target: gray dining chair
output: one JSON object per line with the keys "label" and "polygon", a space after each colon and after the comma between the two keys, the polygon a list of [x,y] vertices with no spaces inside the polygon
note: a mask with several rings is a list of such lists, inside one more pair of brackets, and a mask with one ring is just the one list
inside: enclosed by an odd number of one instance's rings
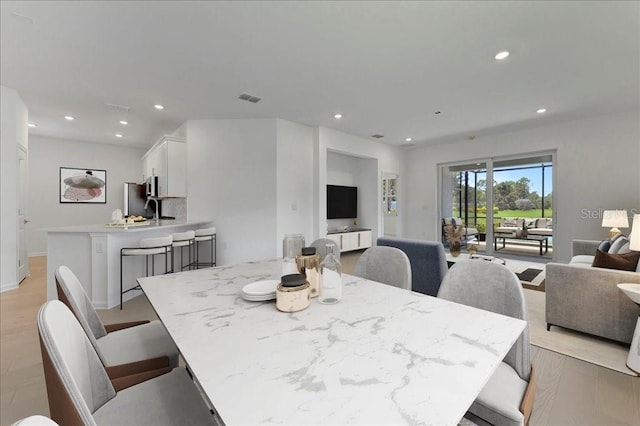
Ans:
{"label": "gray dining chair", "polygon": [[165,358],[167,365],[173,368],[178,366],[179,353],[177,348],[163,326],[159,321],[139,321],[106,325],[101,320],[88,297],[82,285],[74,273],[66,266],[62,265],[55,270],[55,278],[58,298],[73,312],[99,356],[105,366],[112,366],[125,364],[138,363],[136,369],[155,369],[164,362],[161,358]]}
{"label": "gray dining chair", "polygon": [[[535,379],[533,366],[531,362],[529,326],[527,325],[523,332],[473,403],[469,410],[474,415],[494,425],[518,425],[527,424],[532,410],[535,397]],[[438,297],[447,300],[500,314],[527,321],[527,310],[521,283],[515,274],[504,266],[481,260],[464,260],[455,263],[444,278],[439,290]]]}
{"label": "gray dining chair", "polygon": [[146,381],[121,383],[113,380],[108,374],[93,346],[72,312],[57,299],[44,303],[39,311],[37,321],[51,418],[61,425],[131,425],[214,424],[213,417],[192,380],[184,368],[177,368],[151,378],[145,377]]}
{"label": "gray dining chair", "polygon": [[334,244],[336,247],[334,254],[337,260],[340,261],[340,252],[335,241],[331,239],[325,238],[320,238],[312,242],[310,246],[315,247],[316,249],[316,253],[320,255],[322,261],[326,257],[327,253],[326,244]]}
{"label": "gray dining chair", "polygon": [[368,249],[361,255],[356,264],[354,275],[371,280],[394,286],[402,289],[411,290],[411,269],[410,262],[406,254],[402,251],[393,247],[376,246]]}
{"label": "gray dining chair", "polygon": [[33,415],[28,417],[21,419],[11,424],[11,426],[58,426],[58,424],[52,420],[47,417],[40,415]]}

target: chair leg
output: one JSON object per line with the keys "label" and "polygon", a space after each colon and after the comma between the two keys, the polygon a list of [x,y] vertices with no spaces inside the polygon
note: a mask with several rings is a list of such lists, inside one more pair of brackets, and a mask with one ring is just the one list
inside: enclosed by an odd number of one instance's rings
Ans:
{"label": "chair leg", "polygon": [[213,262],[214,256],[214,239],[212,236],[210,243],[211,241],[211,246],[210,259],[211,260],[209,266],[214,266],[214,260]]}

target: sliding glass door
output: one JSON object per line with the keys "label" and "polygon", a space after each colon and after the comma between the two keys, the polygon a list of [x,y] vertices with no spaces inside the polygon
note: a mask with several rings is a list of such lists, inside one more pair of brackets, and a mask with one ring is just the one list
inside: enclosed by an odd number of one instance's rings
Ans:
{"label": "sliding glass door", "polygon": [[475,245],[478,252],[486,254],[497,252],[521,255],[551,257],[553,249],[553,152],[549,154],[494,158],[459,164],[451,164],[441,165],[440,214],[441,240],[448,248],[451,237],[446,226],[453,219],[456,224],[462,224],[466,229],[462,242],[462,247]]}
{"label": "sliding glass door", "polygon": [[[552,258],[553,249],[553,159],[552,154],[545,155],[519,158],[497,159],[493,165],[493,188],[494,228],[499,241],[494,241],[494,250],[507,254]],[[508,229],[514,222],[519,229],[512,231]]]}

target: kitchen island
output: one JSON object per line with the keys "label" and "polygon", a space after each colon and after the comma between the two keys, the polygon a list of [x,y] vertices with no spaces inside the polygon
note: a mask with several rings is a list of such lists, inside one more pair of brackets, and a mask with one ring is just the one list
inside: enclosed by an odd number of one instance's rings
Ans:
{"label": "kitchen island", "polygon": [[[47,300],[57,299],[54,272],[61,265],[66,265],[77,275],[94,307],[101,309],[110,309],[120,304],[120,249],[126,247],[137,247],[140,240],[145,238],[166,236],[175,233],[213,226],[211,220],[161,220],[157,223],[153,220],[147,225],[134,225],[126,227],[110,227],[105,224],[72,226],[47,229]],[[127,258],[123,270],[123,289],[135,287],[137,278],[145,276],[145,256]],[[125,301],[139,295],[141,291],[130,291],[123,296]],[[164,273],[164,262],[157,259],[156,264],[156,273]]]}

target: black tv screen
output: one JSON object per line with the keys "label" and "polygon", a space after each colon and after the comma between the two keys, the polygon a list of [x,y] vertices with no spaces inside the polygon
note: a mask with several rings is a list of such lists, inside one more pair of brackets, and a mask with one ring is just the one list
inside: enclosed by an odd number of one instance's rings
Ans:
{"label": "black tv screen", "polygon": [[327,185],[327,219],[353,218],[357,218],[357,187],[331,185]]}

